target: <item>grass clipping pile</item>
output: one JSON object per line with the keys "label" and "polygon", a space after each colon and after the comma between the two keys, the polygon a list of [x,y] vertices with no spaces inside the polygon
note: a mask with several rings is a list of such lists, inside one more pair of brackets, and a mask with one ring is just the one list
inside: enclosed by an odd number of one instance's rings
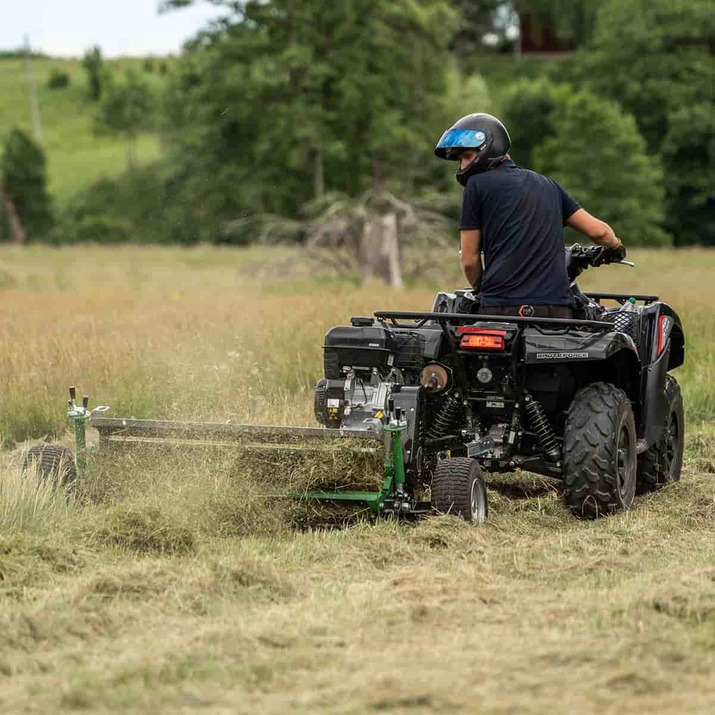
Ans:
{"label": "grass clipping pile", "polygon": [[[188,524],[198,532],[222,536],[271,535],[293,527],[299,529],[346,523],[368,509],[364,503],[318,501],[300,498],[310,491],[379,491],[384,481],[384,448],[379,442],[371,443],[367,449],[364,440],[343,439],[339,441],[231,446],[223,445],[122,445],[104,449],[92,459],[90,469],[82,484],[81,499],[88,503],[133,511],[156,506],[160,511],[182,516],[177,523]],[[132,533],[138,522],[127,514]],[[127,547],[136,548],[135,540],[128,539]],[[105,528],[97,536],[108,533]]]}
{"label": "grass clipping pile", "polygon": [[356,440],[342,440],[339,444],[317,445],[310,443],[283,448],[279,445],[267,447],[242,448],[240,458],[246,471],[260,483],[286,493],[299,495],[312,491],[378,491],[382,486],[384,479],[384,452],[382,446],[368,448]]}
{"label": "grass clipping pile", "polygon": [[364,503],[328,502],[300,498],[310,492],[380,491],[384,481],[384,449],[382,445],[366,448],[364,441],[342,439],[339,443],[325,445],[305,444],[284,448],[277,446],[258,448],[242,448],[239,460],[244,470],[261,491],[294,499],[289,509],[290,520],[296,527],[305,527],[354,518],[367,510]]}

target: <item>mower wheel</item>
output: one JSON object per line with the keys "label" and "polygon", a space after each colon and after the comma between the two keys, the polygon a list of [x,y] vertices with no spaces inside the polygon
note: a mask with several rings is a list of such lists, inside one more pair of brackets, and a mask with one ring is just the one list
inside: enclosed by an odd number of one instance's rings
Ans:
{"label": "mower wheel", "polygon": [[577,392],[568,410],[564,433],[563,448],[565,489],[563,495],[566,505],[573,515],[580,518],[592,519],[618,511],[630,509],[634,500],[636,485],[636,437],[635,422],[631,404],[626,393],[612,384],[604,383],[593,383]]}
{"label": "mower wheel", "polygon": [[637,493],[640,494],[652,491],[670,482],[679,480],[682,466],[684,442],[684,416],[682,395],[677,381],[674,377],[667,375],[664,389],[668,406],[665,428],[659,441],[654,444],[638,457]]}
{"label": "mower wheel", "polygon": [[33,468],[42,480],[49,480],[60,486],[74,482],[77,477],[76,467],[72,451],[68,448],[60,445],[40,444],[30,448],[23,462],[23,474]]}
{"label": "mower wheel", "polygon": [[435,509],[441,513],[449,513],[461,517],[470,523],[482,523],[486,520],[488,513],[487,492],[480,465],[474,459],[466,458],[448,458],[437,463],[432,482],[432,502]]}

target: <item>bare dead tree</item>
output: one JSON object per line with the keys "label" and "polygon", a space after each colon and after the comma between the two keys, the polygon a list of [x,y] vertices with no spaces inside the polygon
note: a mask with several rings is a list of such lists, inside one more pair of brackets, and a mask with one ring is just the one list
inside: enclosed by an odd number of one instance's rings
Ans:
{"label": "bare dead tree", "polygon": [[26,242],[26,234],[15,205],[5,183],[0,181],[0,201],[7,215],[13,243],[23,246]]}
{"label": "bare dead tree", "polygon": [[298,221],[267,214],[231,221],[223,228],[227,235],[250,235],[252,239],[264,243],[278,243],[301,240],[304,256],[321,264],[322,268],[338,273],[357,272],[363,281],[381,280],[396,288],[403,286],[403,274],[418,274],[425,263],[420,259],[425,253],[424,249],[448,245],[452,226],[443,213],[430,207],[430,202],[409,202],[398,198],[389,192],[371,190],[356,199],[333,193],[318,198],[305,207],[306,219]]}

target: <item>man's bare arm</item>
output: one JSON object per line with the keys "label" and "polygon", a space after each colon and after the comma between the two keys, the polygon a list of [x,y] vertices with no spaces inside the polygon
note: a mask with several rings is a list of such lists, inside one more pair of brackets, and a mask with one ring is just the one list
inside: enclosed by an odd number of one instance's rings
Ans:
{"label": "man's bare arm", "polygon": [[479,230],[463,230],[460,232],[461,240],[461,263],[463,271],[470,285],[475,291],[479,290],[482,277],[482,265],[480,253],[480,246],[481,234]]}
{"label": "man's bare arm", "polygon": [[606,223],[596,218],[583,209],[578,209],[566,221],[567,225],[585,235],[595,243],[605,248],[617,248],[621,243],[610,226]]}

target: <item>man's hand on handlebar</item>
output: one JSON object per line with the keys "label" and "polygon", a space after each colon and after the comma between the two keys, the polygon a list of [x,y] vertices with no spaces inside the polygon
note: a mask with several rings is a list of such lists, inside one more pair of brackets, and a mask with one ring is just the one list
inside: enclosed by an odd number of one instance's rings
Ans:
{"label": "man's hand on handlebar", "polygon": [[612,247],[603,248],[593,261],[593,266],[599,266],[603,264],[608,264],[622,261],[626,256],[626,249],[623,243],[618,238],[618,244]]}

